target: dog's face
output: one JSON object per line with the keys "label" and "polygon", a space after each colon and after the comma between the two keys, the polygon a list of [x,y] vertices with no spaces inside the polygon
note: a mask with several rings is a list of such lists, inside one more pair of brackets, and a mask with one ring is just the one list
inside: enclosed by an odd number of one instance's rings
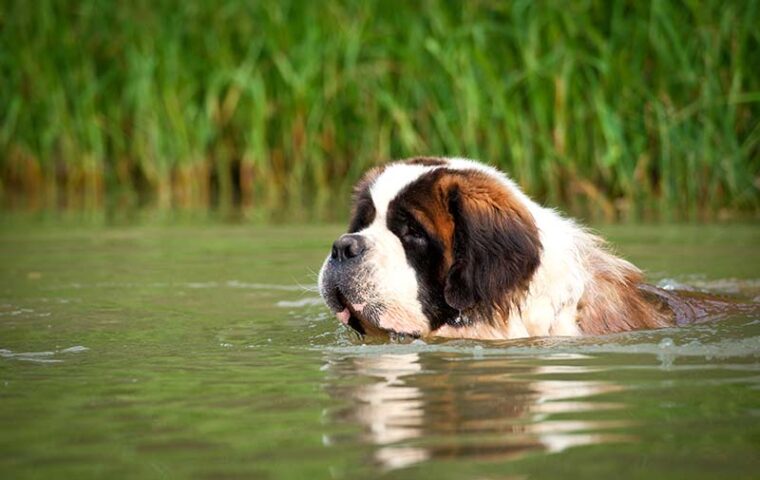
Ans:
{"label": "dog's face", "polygon": [[419,336],[429,335],[444,325],[458,326],[478,322],[488,322],[496,309],[510,309],[526,291],[529,281],[539,262],[541,247],[535,223],[520,193],[496,171],[468,161],[420,158],[369,171],[357,185],[354,192],[352,215],[348,231],[336,241],[320,272],[319,285],[322,297],[341,322],[367,334],[387,332]]}

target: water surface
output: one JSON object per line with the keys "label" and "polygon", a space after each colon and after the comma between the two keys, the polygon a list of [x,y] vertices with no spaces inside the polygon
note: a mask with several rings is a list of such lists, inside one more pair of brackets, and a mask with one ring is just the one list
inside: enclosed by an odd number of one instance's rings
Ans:
{"label": "water surface", "polygon": [[[760,467],[760,315],[734,316],[718,323],[584,339],[537,339],[506,342],[443,341],[390,344],[363,341],[341,328],[321,304],[314,289],[316,272],[340,226],[296,226],[264,227],[216,224],[111,227],[5,221],[0,230],[0,478],[477,478],[481,479],[585,477],[610,478],[757,478]],[[760,301],[760,226],[621,226],[600,228],[621,253],[647,270],[652,281],[667,287],[689,287]]]}

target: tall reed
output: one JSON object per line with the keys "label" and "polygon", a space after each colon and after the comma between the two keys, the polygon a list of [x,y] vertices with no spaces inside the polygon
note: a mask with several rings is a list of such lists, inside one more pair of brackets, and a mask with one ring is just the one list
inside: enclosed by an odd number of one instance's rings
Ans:
{"label": "tall reed", "polygon": [[132,206],[146,203],[164,208],[239,205],[265,215],[284,210],[290,216],[333,215],[354,180],[368,167],[391,159],[421,154],[475,157],[505,168],[529,193],[547,203],[608,218],[651,216],[688,217],[760,209],[760,6],[758,1],[537,1],[409,2],[382,0],[355,2],[328,1],[158,0],[110,1],[0,0],[0,196],[5,206],[99,208],[105,204]]}

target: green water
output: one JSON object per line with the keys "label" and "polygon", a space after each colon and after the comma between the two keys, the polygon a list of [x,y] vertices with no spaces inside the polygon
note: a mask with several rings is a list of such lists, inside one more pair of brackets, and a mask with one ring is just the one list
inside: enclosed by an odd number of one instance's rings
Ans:
{"label": "green water", "polygon": [[[546,339],[495,343],[464,341],[366,345],[343,329],[321,305],[314,290],[316,272],[340,226],[263,227],[215,224],[164,226],[102,227],[5,221],[0,227],[0,478],[437,478],[758,478],[760,474],[760,316],[734,317],[716,324],[578,340]],[[641,226],[600,228],[625,256],[647,269],[653,281],[668,286],[683,284],[750,299],[760,297],[760,226]]]}

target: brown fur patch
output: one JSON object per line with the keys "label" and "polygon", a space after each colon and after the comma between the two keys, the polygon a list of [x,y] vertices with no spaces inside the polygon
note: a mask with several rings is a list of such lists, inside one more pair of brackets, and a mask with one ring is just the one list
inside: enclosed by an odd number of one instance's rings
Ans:
{"label": "brown fur patch", "polygon": [[[453,255],[456,261],[449,274],[450,299],[460,303],[459,308],[484,317],[499,315],[505,320],[510,310],[518,306],[528,289],[530,280],[539,263],[541,246],[535,221],[525,205],[497,179],[486,173],[477,171],[463,171],[450,175],[441,181],[441,188],[449,192],[449,211],[457,210],[451,203],[456,202],[460,211],[454,214],[456,227]],[[461,292],[465,278],[459,277],[457,269],[461,266],[465,267],[460,270],[473,277],[467,279],[476,293],[469,298]],[[451,197],[455,191],[456,198]]]}
{"label": "brown fur patch", "polygon": [[595,239],[595,246],[587,253],[586,264],[592,278],[578,304],[577,323],[582,333],[591,335],[607,334],[639,329],[663,328],[674,325],[672,313],[666,306],[647,295],[639,287],[643,281],[643,276],[639,270],[632,265],[606,252],[600,239]]}
{"label": "brown fur patch", "polygon": [[399,194],[393,205],[406,211],[435,238],[442,247],[443,259],[436,274],[444,290],[447,304],[473,321],[480,320],[497,324],[506,319],[509,310],[516,307],[527,291],[529,281],[538,264],[541,249],[536,225],[526,206],[496,178],[476,170],[454,170],[440,168],[422,176]]}

